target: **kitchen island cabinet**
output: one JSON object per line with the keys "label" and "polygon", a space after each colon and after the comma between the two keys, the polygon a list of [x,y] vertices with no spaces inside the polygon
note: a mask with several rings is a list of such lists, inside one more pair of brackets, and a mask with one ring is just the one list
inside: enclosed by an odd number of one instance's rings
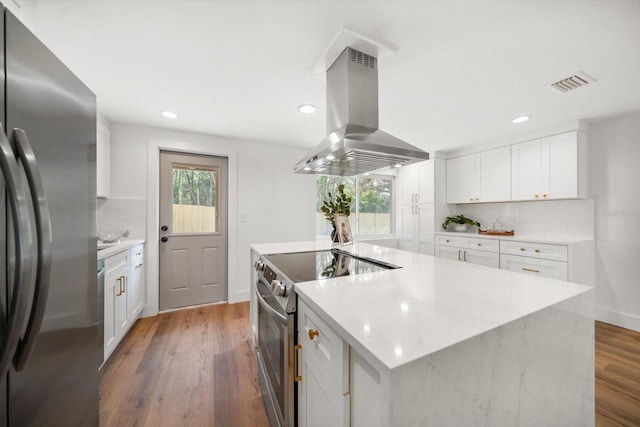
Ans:
{"label": "kitchen island cabinet", "polygon": [[[299,283],[295,285],[298,301],[335,333],[348,353],[348,358],[333,358],[342,361],[341,375],[349,375],[348,388],[342,390],[333,378],[345,378],[326,369],[311,370],[324,375],[318,382],[333,385],[348,402],[348,415],[352,426],[436,425],[441,426],[479,425],[564,426],[594,425],[594,322],[592,317],[593,289],[583,285],[457,262],[357,242],[345,249],[355,255],[375,259],[402,267],[394,270]],[[303,243],[254,246],[257,253],[298,252],[311,246]],[[313,399],[300,404],[313,405]]]}

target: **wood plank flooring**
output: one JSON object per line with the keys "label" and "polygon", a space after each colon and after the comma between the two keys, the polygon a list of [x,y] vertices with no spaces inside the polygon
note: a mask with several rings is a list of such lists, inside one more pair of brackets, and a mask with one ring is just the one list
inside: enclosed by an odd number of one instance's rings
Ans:
{"label": "wood plank flooring", "polygon": [[248,303],[205,306],[168,313],[154,317],[141,319],[134,325],[101,371],[100,402],[100,426],[106,426],[269,426],[257,380],[257,368],[250,338]]}
{"label": "wood plank flooring", "polygon": [[615,426],[621,426],[636,427],[640,426],[640,332],[633,331],[596,321],[595,336],[595,367],[596,389],[596,425],[604,427]]}
{"label": "wood plank flooring", "polygon": [[[269,426],[257,381],[257,368],[250,338],[248,303],[206,306],[163,314],[155,317],[140,319],[133,327],[102,370],[100,393],[100,426],[225,426]],[[596,427],[640,427],[640,333],[599,322],[595,324]]]}

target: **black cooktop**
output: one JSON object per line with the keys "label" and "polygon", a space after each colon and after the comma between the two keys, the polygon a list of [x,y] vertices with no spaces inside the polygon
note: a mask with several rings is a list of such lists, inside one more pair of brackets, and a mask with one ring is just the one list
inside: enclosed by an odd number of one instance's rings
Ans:
{"label": "black cooktop", "polygon": [[265,255],[264,257],[294,283],[298,283],[307,281],[366,273],[381,271],[399,267],[390,265],[377,261],[358,258],[344,252],[333,250],[323,250],[325,251],[290,253],[284,254]]}

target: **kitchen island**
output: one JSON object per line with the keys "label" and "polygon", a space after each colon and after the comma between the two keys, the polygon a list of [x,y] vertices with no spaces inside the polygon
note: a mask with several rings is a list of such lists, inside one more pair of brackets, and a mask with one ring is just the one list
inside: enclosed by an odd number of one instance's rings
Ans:
{"label": "kitchen island", "polygon": [[[593,289],[587,286],[437,258],[358,242],[340,248],[356,256],[374,259],[401,267],[392,270],[299,283],[295,285],[300,307],[307,307],[344,342],[348,357],[344,358],[348,403],[343,404],[352,426],[517,426],[588,426],[594,424],[594,323],[592,315]],[[329,242],[296,242],[283,244],[252,245],[253,251],[260,254],[296,252],[329,249]],[[321,346],[321,342],[305,340],[306,322],[298,312],[298,331],[303,333],[302,345]],[[310,407],[313,401],[298,405]]]}

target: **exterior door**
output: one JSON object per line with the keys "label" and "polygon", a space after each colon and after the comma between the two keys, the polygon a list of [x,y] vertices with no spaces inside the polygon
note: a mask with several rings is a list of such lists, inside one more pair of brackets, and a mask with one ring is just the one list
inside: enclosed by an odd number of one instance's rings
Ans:
{"label": "exterior door", "polygon": [[165,310],[194,305],[223,301],[227,299],[227,254],[228,242],[227,207],[228,163],[226,158],[219,157],[168,152],[162,151],[160,155],[160,253],[160,310]]}

